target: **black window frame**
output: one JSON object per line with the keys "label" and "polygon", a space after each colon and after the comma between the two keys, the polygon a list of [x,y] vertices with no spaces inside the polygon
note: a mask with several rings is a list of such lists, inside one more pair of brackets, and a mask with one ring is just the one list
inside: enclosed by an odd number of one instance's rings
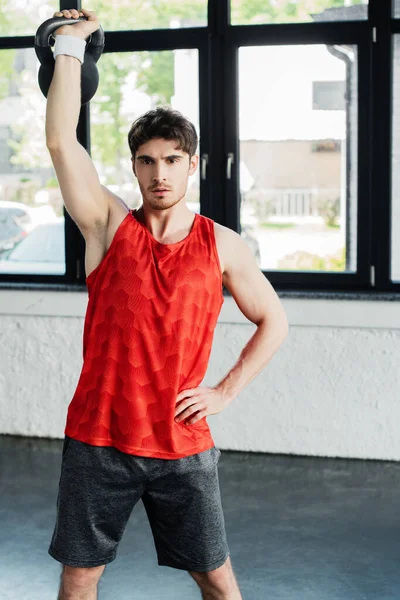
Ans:
{"label": "black window frame", "polygon": [[[390,281],[391,239],[391,189],[392,65],[392,35],[400,32],[400,19],[392,18],[392,0],[369,0],[368,20],[355,21],[252,25],[230,25],[230,0],[208,0],[208,26],[194,28],[116,31],[106,32],[106,52],[152,51],[196,48],[199,53],[200,158],[207,157],[206,178],[200,178],[201,213],[240,233],[239,160],[234,160],[231,180],[226,180],[226,159],[229,151],[239,158],[237,70],[238,47],[243,46],[294,44],[355,44],[358,48],[358,135],[357,273],[263,270],[277,291],[310,292],[328,291],[332,292],[349,291],[363,293],[400,293],[400,282]],[[60,276],[0,274],[0,288],[15,287],[22,284],[28,287],[81,289],[85,284],[84,256],[85,246],[83,236],[64,208],[65,220],[66,274]],[[77,131],[78,139],[90,154],[90,104],[81,109]],[[0,37],[0,49],[34,48],[34,36]],[[60,0],[60,8],[81,8],[81,0]]]}

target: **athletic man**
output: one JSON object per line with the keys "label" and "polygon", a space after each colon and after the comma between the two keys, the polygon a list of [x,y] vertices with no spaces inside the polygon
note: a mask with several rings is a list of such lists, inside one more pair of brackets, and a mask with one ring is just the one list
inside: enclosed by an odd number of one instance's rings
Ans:
{"label": "athletic man", "polygon": [[[67,209],[86,241],[85,266],[89,300],[84,324],[82,372],[68,410],[57,503],[57,519],[48,553],[62,564],[59,600],[96,600],[97,585],[107,563],[115,559],[118,545],[134,505],[142,498],[150,522],[159,564],[187,570],[198,584],[204,599],[237,600],[242,599],[231,564],[220,497],[217,466],[220,452],[215,446],[205,417],[224,410],[271,359],[288,334],[288,323],[276,292],[258,268],[248,247],[238,234],[204,216],[192,213],[184,202],[189,178],[198,167],[197,136],[194,126],[180,113],[167,107],[150,111],[134,122],[128,136],[133,172],[138,181],[144,203],[135,211],[101,184],[90,157],[75,137],[80,108],[80,70],[86,38],[100,27],[95,13],[81,9],[54,14],[71,18],[85,15],[89,20],[59,28],[55,33],[56,67],[48,95],[45,136]],[[241,312],[258,327],[229,373],[214,387],[200,386],[207,368],[215,328],[223,300],[222,285],[228,287]]]}

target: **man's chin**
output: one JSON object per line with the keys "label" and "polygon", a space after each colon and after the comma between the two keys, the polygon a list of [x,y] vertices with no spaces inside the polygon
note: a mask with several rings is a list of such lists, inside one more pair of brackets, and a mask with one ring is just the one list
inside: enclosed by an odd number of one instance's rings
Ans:
{"label": "man's chin", "polygon": [[165,197],[157,198],[152,197],[148,197],[144,198],[144,203],[152,209],[157,210],[166,210],[176,205],[179,201],[179,199],[169,197]]}

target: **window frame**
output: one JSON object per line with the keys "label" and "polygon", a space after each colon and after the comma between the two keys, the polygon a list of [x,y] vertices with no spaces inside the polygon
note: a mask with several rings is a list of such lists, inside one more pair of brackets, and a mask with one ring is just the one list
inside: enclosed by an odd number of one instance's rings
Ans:
{"label": "window frame", "polygon": [[[369,151],[371,102],[369,90],[371,86],[370,77],[371,45],[370,31],[363,22],[323,23],[257,26],[250,36],[246,26],[232,26],[227,29],[227,48],[225,89],[238,89],[238,57],[239,47],[252,46],[306,45],[319,44],[350,44],[357,45],[358,85],[357,170],[357,268],[356,273],[263,270],[275,288],[292,290],[306,288],[310,290],[357,290],[368,289],[370,285],[370,237],[368,233],[370,226],[371,202],[370,188],[367,178],[362,175],[369,171],[370,157]],[[225,200],[225,212],[228,226],[239,232],[240,222],[239,158],[240,153],[238,96],[232,94],[225,106],[226,121],[231,124],[225,134],[226,154],[232,151],[237,158],[234,162],[231,180],[227,180],[227,186]]]}
{"label": "window frame", "polygon": [[[267,270],[263,271],[277,290],[312,292],[316,291],[389,292],[400,293],[400,283],[390,281],[391,179],[392,35],[400,32],[400,18],[392,18],[392,0],[369,0],[368,20],[356,21],[253,25],[230,25],[230,0],[208,0],[208,26],[193,28],[106,32],[107,43],[104,52],[149,51],[194,48],[199,51],[199,76],[200,156],[208,155],[207,178],[200,180],[201,213],[239,232],[239,160],[234,161],[231,180],[227,180],[225,174],[227,152],[233,152],[239,158],[237,70],[238,47],[246,45],[317,44],[355,44],[358,48],[358,132],[357,273],[286,271]],[[23,284],[78,289],[85,285],[84,255],[85,247],[82,235],[64,208],[65,220],[66,274],[61,276],[0,274],[0,288]],[[77,131],[78,139],[90,154],[90,105],[81,108]],[[0,49],[34,48],[34,36],[0,37]],[[81,0],[60,0],[60,8],[81,8]]]}

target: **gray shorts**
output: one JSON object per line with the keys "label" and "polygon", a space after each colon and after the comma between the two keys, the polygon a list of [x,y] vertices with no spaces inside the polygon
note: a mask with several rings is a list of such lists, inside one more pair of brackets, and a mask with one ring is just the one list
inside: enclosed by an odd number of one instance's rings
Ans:
{"label": "gray shorts", "polygon": [[218,462],[221,452],[215,446],[208,450],[180,459],[162,459],[130,455],[110,446],[94,446],[65,436],[58,493],[56,522],[48,553],[62,564],[77,567],[94,567],[109,563],[115,559],[118,546],[133,508],[140,498],[143,502],[151,527],[159,564],[189,571],[206,572],[217,568],[225,562],[229,555],[218,478]]}

